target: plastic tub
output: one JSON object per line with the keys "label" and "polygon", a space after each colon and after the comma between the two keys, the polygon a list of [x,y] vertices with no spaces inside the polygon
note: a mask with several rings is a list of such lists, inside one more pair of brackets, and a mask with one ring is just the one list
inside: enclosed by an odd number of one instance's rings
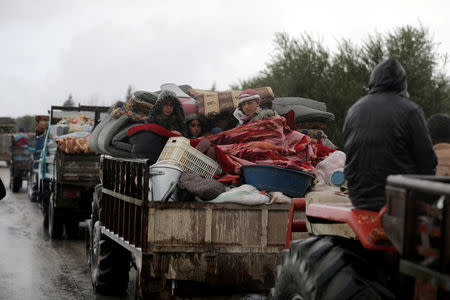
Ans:
{"label": "plastic tub", "polygon": [[[165,194],[166,194],[173,184],[177,184],[182,171],[179,167],[172,165],[160,164],[156,164],[150,167],[150,178],[152,186],[153,196],[153,201],[161,201]],[[177,201],[178,196],[176,189],[172,196],[166,201]]]}
{"label": "plastic tub", "polygon": [[255,187],[260,190],[273,191],[279,191],[290,197],[304,197],[308,188],[314,179],[315,178],[312,174],[296,170],[273,166],[263,165],[249,165],[241,167],[241,168],[245,182]]}

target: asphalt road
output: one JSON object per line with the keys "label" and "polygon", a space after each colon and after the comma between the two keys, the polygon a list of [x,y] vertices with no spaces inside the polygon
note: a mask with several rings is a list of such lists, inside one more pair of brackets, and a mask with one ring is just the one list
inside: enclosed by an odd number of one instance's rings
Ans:
{"label": "asphalt road", "polygon": [[12,193],[9,187],[9,170],[4,162],[0,162],[0,177],[5,185],[7,192],[6,196],[0,203],[0,299],[134,299],[134,269],[130,273],[130,281],[127,295],[109,297],[96,294],[93,290],[90,280],[90,275],[86,262],[84,240],[69,240],[65,239],[52,241],[42,226],[42,216],[38,204],[30,202],[26,193],[27,182],[25,181],[19,193]]}

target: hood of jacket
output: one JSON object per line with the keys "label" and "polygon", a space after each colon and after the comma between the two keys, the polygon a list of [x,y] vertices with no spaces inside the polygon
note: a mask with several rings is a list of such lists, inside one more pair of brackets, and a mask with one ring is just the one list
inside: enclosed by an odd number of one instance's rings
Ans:
{"label": "hood of jacket", "polygon": [[378,64],[373,70],[370,77],[369,82],[369,94],[380,93],[394,93],[399,95],[403,97],[408,97],[406,77],[406,73],[404,69],[400,63],[394,58],[390,58]]}
{"label": "hood of jacket", "polygon": [[174,111],[172,115],[175,117],[177,123],[183,124],[185,119],[184,111],[181,103],[176,96],[174,92],[165,90],[160,93],[155,104],[150,112],[148,119],[147,118],[147,123],[151,123],[156,121],[161,114],[163,105],[171,101],[174,105]]}

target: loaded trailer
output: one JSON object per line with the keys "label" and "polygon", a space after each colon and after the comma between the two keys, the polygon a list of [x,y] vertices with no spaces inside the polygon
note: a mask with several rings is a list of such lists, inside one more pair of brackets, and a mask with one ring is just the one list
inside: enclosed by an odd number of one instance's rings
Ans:
{"label": "loaded trailer", "polygon": [[135,265],[137,272],[137,297],[145,299],[174,299],[170,297],[187,297],[223,295],[234,295],[254,292],[265,293],[273,286],[274,280],[273,269],[280,261],[279,252],[284,246],[289,209],[289,204],[276,204],[251,206],[231,203],[181,202],[154,201],[152,194],[151,176],[157,176],[151,168],[149,160],[141,159],[126,159],[107,156],[102,156],[100,169],[102,185],[97,186],[92,205],[92,218],[86,221],[89,229],[86,242],[86,252],[94,289],[102,293],[123,293],[128,287],[130,265]]}
{"label": "loaded trailer", "polygon": [[[54,139],[50,136],[51,126],[55,126],[62,117],[81,115],[82,114],[93,118],[95,122],[94,127],[98,124],[102,116],[108,109],[108,107],[96,106],[81,106],[75,107],[51,106],[49,129],[47,131],[39,163],[39,190],[38,197],[43,215],[43,225],[48,231],[51,238],[56,239],[61,237],[65,226],[66,234],[69,238],[74,238],[78,236],[79,229],[77,224],[90,216],[91,212],[91,208],[92,196],[94,188],[99,182],[99,165],[100,155],[96,153],[67,153],[56,147]],[[54,147],[49,147],[53,143]]]}

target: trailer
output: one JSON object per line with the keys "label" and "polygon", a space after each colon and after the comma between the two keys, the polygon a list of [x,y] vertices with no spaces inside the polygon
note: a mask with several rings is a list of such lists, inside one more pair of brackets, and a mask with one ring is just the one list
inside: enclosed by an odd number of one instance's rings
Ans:
{"label": "trailer", "polygon": [[86,222],[89,230],[86,242],[86,253],[94,289],[101,293],[120,293],[127,289],[130,264],[135,265],[137,270],[137,296],[143,299],[174,299],[170,297],[192,297],[201,296],[210,298],[216,295],[234,295],[254,292],[267,293],[274,283],[273,269],[280,261],[279,251],[284,248],[285,236],[280,232],[285,232],[288,220],[289,204],[258,205],[254,206],[226,203],[153,201],[152,194],[151,176],[156,176],[151,172],[149,160],[139,159],[126,159],[107,156],[101,156],[101,173],[102,185],[97,186],[92,207],[92,218]]}
{"label": "trailer", "polygon": [[10,165],[11,157],[11,148],[13,144],[11,142],[11,137],[15,132],[16,125],[15,121],[11,118],[7,117],[0,117],[0,161],[4,161],[6,162],[8,167]]}
{"label": "trailer", "polygon": [[46,135],[43,148],[39,162],[39,185],[38,200],[40,203],[43,216],[43,225],[48,231],[51,238],[56,239],[61,238],[64,228],[68,238],[76,238],[79,232],[78,223],[83,220],[89,217],[91,213],[91,208],[92,196],[94,188],[99,182],[99,161],[100,155],[96,153],[67,153],[56,147],[50,148],[49,144],[54,142],[50,137],[50,130],[51,126],[57,124],[60,119],[65,116],[70,116],[83,114],[87,116],[92,117],[97,125],[108,109],[108,107],[96,106],[84,106],[72,107],[52,106],[50,114],[50,123]]}
{"label": "trailer", "polygon": [[[11,161],[9,166],[10,172],[10,182],[9,186],[13,193],[17,193],[22,186],[24,178],[27,181],[32,167],[32,154],[28,147],[11,146]],[[12,141],[11,144],[13,144],[14,136],[10,136]]]}

